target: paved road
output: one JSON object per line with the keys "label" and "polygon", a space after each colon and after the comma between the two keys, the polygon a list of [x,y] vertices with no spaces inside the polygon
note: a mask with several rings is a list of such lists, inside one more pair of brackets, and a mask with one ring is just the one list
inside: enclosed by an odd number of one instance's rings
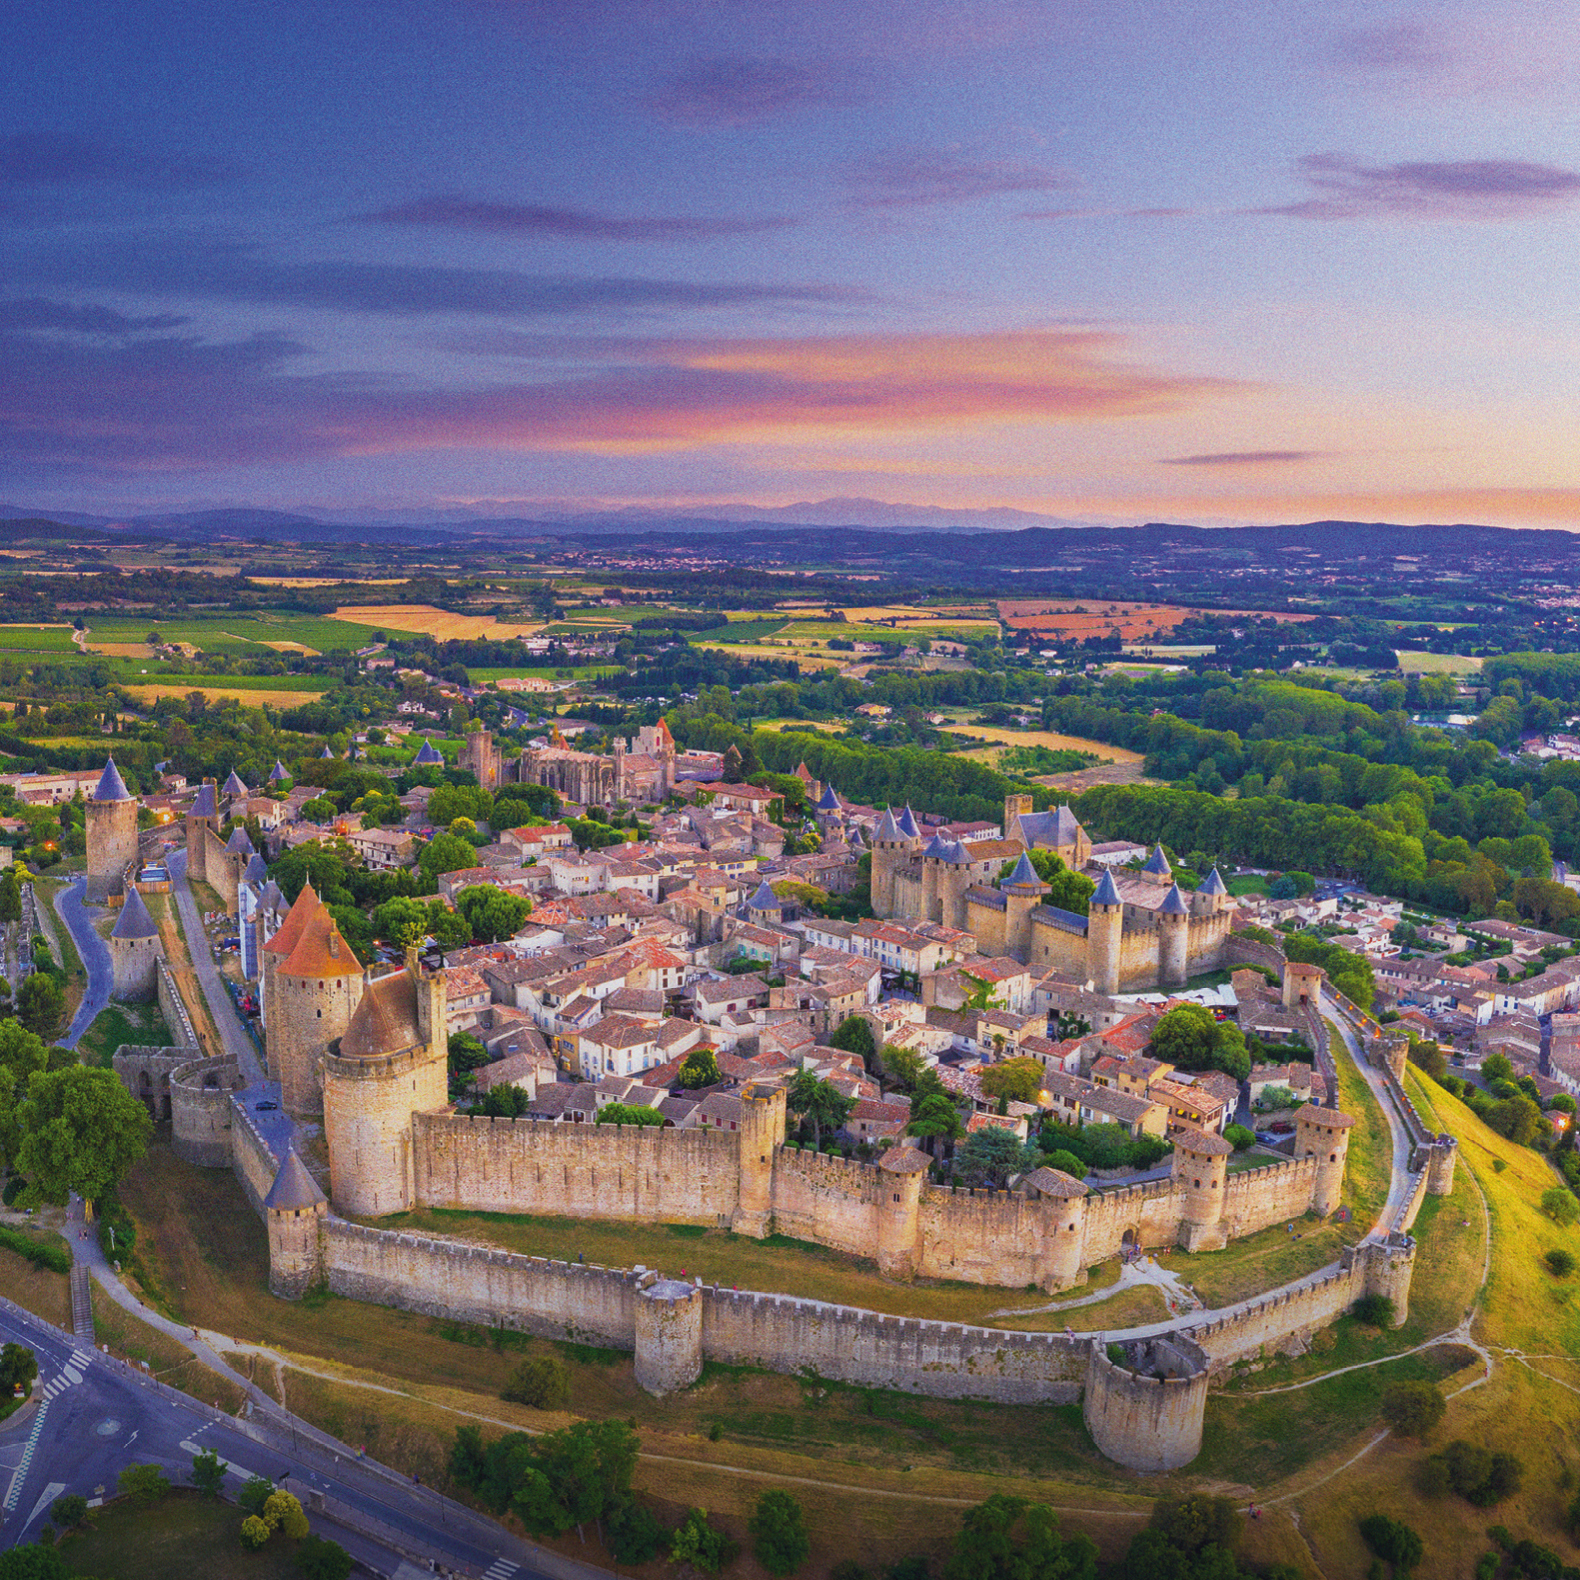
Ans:
{"label": "paved road", "polygon": [[67,1032],[60,1040],[60,1046],[74,1048],[97,1016],[108,1005],[113,985],[113,969],[108,946],[94,929],[85,900],[85,878],[56,892],[54,908],[71,935],[84,966],[87,978],[86,991]]}
{"label": "paved road", "polygon": [[226,1051],[235,1057],[249,1086],[261,1085],[266,1078],[254,1044],[238,1020],[234,1004],[217,970],[196,902],[186,877],[187,852],[171,852],[169,864],[172,890],[185,939],[198,981]]}

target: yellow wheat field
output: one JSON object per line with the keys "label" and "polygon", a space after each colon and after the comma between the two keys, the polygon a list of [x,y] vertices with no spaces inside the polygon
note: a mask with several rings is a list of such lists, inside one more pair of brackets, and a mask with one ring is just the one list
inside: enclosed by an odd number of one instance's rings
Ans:
{"label": "yellow wheat field", "polygon": [[148,704],[169,696],[184,698],[198,690],[209,703],[227,697],[237,697],[245,706],[254,707],[266,706],[283,709],[317,701],[323,694],[323,689],[249,690],[242,683],[223,686],[196,686],[188,683],[172,684],[127,685],[121,688]]}
{"label": "yellow wheat field", "polygon": [[371,627],[428,634],[439,640],[460,640],[478,638],[505,640],[518,636],[536,635],[544,628],[541,622],[499,622],[493,616],[458,614],[427,605],[394,604],[382,606],[367,605],[343,606],[334,610],[332,618]]}

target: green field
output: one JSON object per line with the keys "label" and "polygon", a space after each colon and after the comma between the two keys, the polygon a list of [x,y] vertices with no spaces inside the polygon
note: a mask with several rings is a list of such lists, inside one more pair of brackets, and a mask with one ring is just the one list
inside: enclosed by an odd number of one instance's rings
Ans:
{"label": "green field", "polygon": [[1401,650],[1397,650],[1396,654],[1401,671],[1406,674],[1416,673],[1427,674],[1475,674],[1481,671],[1483,660],[1476,656]]}
{"label": "green field", "polygon": [[15,651],[65,653],[73,652],[72,629],[68,626],[55,626],[41,627],[8,625],[0,627],[0,651]]}
{"label": "green field", "polygon": [[735,642],[746,642],[782,632],[790,623],[785,617],[730,621],[702,632],[688,633],[693,644],[724,641]]}
{"label": "green field", "polygon": [[[157,630],[164,641],[189,643],[207,652],[239,655],[256,654],[270,643],[295,643],[321,652],[336,649],[354,650],[371,644],[373,632],[370,627],[347,621],[297,613],[264,611],[245,615],[218,615],[211,619],[184,617],[168,621],[145,616],[137,619],[94,619],[89,626],[89,643],[141,643],[152,630]],[[384,628],[397,636],[419,634]]]}
{"label": "green field", "polygon": [[588,665],[569,667],[565,674],[553,666],[469,666],[466,670],[473,684],[492,683],[509,678],[529,678],[586,680],[618,675],[622,672],[618,666],[604,665]]}

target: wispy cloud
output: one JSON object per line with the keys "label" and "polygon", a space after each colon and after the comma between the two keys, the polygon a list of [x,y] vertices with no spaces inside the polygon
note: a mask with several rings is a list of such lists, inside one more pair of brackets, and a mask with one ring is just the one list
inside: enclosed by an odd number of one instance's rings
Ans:
{"label": "wispy cloud", "polygon": [[86,334],[115,335],[175,329],[188,321],[170,313],[130,318],[116,310],[95,304],[78,305],[34,297],[0,301],[0,329],[23,330],[50,330]]}
{"label": "wispy cloud", "polygon": [[1173,466],[1213,468],[1226,468],[1296,464],[1324,458],[1326,452],[1290,450],[1263,450],[1259,451],[1214,453],[1162,458],[1158,464]]}
{"label": "wispy cloud", "polygon": [[876,94],[876,84],[870,71],[850,63],[743,57],[711,57],[697,59],[671,77],[649,98],[649,109],[668,122],[699,127],[733,127],[781,119],[818,110],[846,108],[867,102]]}
{"label": "wispy cloud", "polygon": [[68,134],[34,131],[13,133],[0,138],[0,186],[15,188],[57,188],[78,185],[117,183],[142,188],[204,188],[235,180],[237,172],[231,167],[143,151]]}
{"label": "wispy cloud", "polygon": [[1099,422],[1180,410],[1244,390],[1244,386],[1123,363],[1120,336],[1096,330],[968,335],[869,335],[791,338],[627,341],[617,351],[567,373],[546,344],[537,377],[463,389],[401,386],[390,380],[299,374],[293,365],[305,348],[281,337],[263,336],[220,346],[181,336],[118,345],[19,333],[0,334],[0,411],[5,412],[9,474],[59,469],[117,473],[441,449],[637,453],[746,442],[791,444],[810,437],[957,432],[962,426]]}
{"label": "wispy cloud", "polygon": [[1002,194],[1076,190],[1080,184],[1072,174],[1062,168],[1030,160],[970,158],[949,150],[898,150],[874,156],[860,163],[851,173],[853,200],[858,207],[875,209],[946,204]]}
{"label": "wispy cloud", "polygon": [[798,222],[788,217],[607,216],[589,211],[537,204],[515,204],[435,194],[358,217],[372,223],[405,224],[506,236],[541,236],[577,240],[628,242],[694,242],[756,234],[788,227]]}
{"label": "wispy cloud", "polygon": [[1370,166],[1337,154],[1317,154],[1300,159],[1296,169],[1316,194],[1302,201],[1247,211],[1253,213],[1329,220],[1392,219],[1505,221],[1543,214],[1572,203],[1580,194],[1580,173],[1555,166],[1517,160],[1422,161]]}
{"label": "wispy cloud", "polygon": [[1417,20],[1394,20],[1337,31],[1331,42],[1330,57],[1339,66],[1369,71],[1436,73],[1450,65],[1454,57],[1441,35]]}
{"label": "wispy cloud", "polygon": [[112,249],[81,249],[10,261],[13,281],[43,287],[130,291],[185,300],[202,299],[401,316],[450,315],[516,318],[762,306],[845,305],[870,299],[863,290],[838,286],[533,273],[436,266],[333,261],[290,263],[267,260],[248,247],[227,248],[178,240],[167,245],[126,245]]}

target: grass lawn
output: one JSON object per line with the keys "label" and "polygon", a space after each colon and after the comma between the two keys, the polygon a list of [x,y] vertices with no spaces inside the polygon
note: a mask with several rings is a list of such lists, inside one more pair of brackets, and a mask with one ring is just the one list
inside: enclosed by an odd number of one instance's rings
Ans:
{"label": "grass lawn", "polygon": [[120,1580],[285,1580],[297,1574],[293,1555],[298,1544],[278,1534],[260,1553],[245,1553],[238,1542],[243,1512],[233,1504],[207,1501],[190,1491],[175,1491],[152,1509],[135,1509],[119,1498],[94,1513],[94,1527],[72,1534],[60,1548],[70,1574],[88,1576],[113,1576]]}
{"label": "grass lawn", "polygon": [[1427,674],[1472,674],[1480,672],[1484,662],[1482,658],[1470,655],[1442,654],[1420,651],[1396,650],[1396,657],[1401,671],[1406,674],[1416,673]]}
{"label": "grass lawn", "polygon": [[239,1410],[246,1396],[236,1384],[207,1367],[173,1338],[118,1306],[94,1283],[91,1288],[96,1339],[101,1346],[107,1344],[113,1353],[137,1363],[146,1363],[153,1375],[161,1381],[234,1414]]}
{"label": "grass lawn", "polygon": [[[0,1291],[18,1304],[57,1326],[72,1328],[68,1277],[37,1266],[16,1252],[0,1247]],[[19,1224],[8,1224],[7,1227],[34,1234],[39,1238],[53,1240],[59,1237],[30,1228],[22,1230]]]}
{"label": "grass lawn", "polygon": [[1264,876],[1259,874],[1241,874],[1225,880],[1227,889],[1232,896],[1257,895],[1267,895],[1270,881]]}
{"label": "grass lawn", "polygon": [[84,1064],[110,1067],[112,1056],[121,1045],[160,1047],[173,1046],[173,1039],[155,1002],[132,1004],[112,1001],[95,1019],[79,1041],[78,1047],[79,1057]]}

